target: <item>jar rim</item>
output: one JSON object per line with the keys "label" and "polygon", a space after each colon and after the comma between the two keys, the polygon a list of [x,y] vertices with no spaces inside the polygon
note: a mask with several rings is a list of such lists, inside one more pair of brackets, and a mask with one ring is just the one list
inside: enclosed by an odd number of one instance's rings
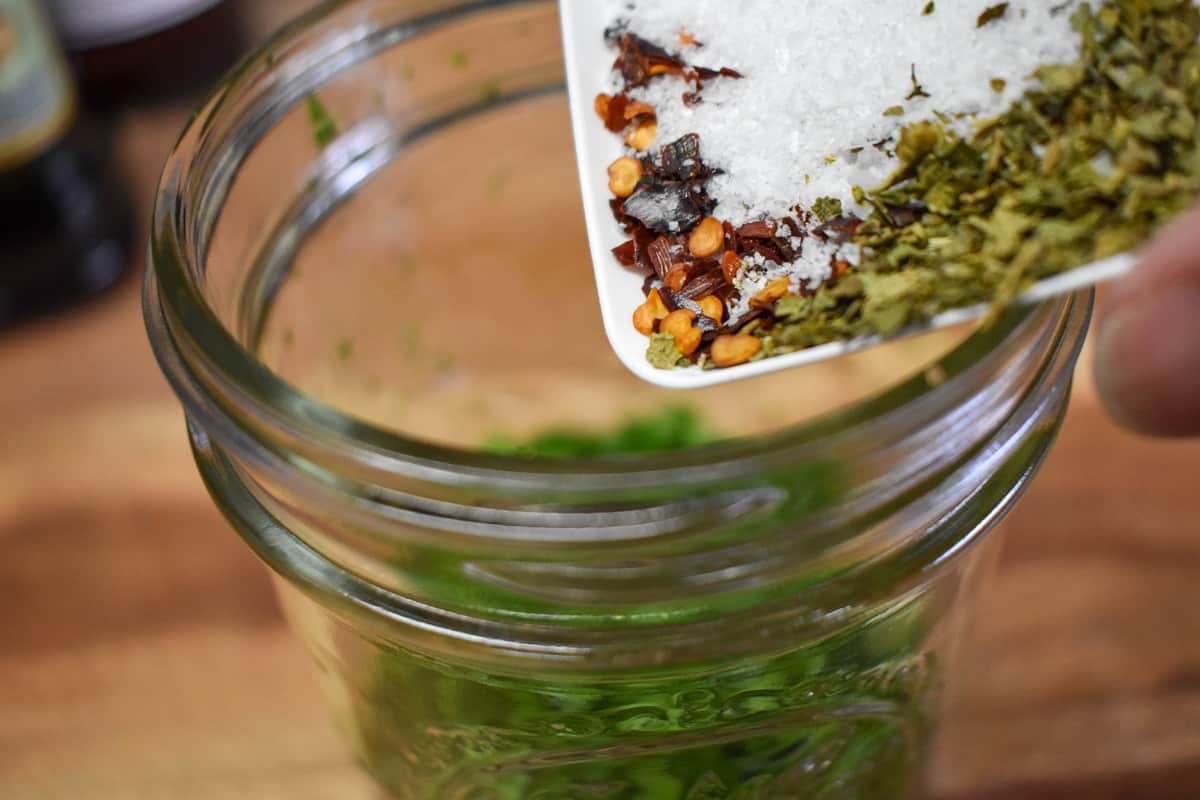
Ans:
{"label": "jar rim", "polygon": [[[305,14],[269,38],[219,83],[180,135],[162,172],[153,211],[149,260],[144,289],[144,316],[160,365],[192,416],[217,436],[282,451],[281,443],[316,464],[338,464],[350,473],[387,474],[458,487],[477,485],[533,490],[570,488],[602,490],[637,485],[677,485],[704,475],[704,482],[726,480],[761,470],[764,459],[816,452],[842,431],[887,421],[887,428],[901,432],[957,407],[972,391],[965,376],[986,364],[998,365],[1036,329],[1052,355],[1082,344],[1068,335],[1087,323],[1086,293],[1009,314],[989,330],[977,330],[935,363],[945,380],[933,385],[919,373],[861,401],[772,434],[721,442],[682,451],[577,459],[501,455],[436,445],[357,418],[306,393],[273,372],[236,338],[205,299],[201,282],[206,224],[210,233],[220,210],[203,203],[191,209],[192,199],[206,196],[214,180],[231,180],[238,166],[270,128],[271,115],[254,103],[242,109],[226,138],[237,137],[238,150],[225,150],[226,140],[211,138],[224,122],[223,112],[254,95],[258,79],[295,57],[289,47],[363,0],[332,0]],[[378,39],[376,49],[363,49],[347,59],[348,47],[378,33],[363,27],[342,38],[339,48],[270,84],[279,108],[289,108],[333,75],[435,26],[512,6],[553,6],[553,0],[453,0],[442,7],[410,17]]]}

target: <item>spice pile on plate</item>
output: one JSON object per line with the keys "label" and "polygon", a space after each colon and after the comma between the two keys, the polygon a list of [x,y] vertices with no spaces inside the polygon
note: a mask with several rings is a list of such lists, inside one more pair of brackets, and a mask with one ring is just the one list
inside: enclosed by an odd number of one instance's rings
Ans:
{"label": "spice pile on plate", "polygon": [[614,24],[606,34],[617,55],[612,86],[596,98],[596,113],[627,149],[608,169],[613,212],[628,237],[613,253],[620,264],[643,275],[645,299],[631,323],[649,339],[647,358],[657,367],[725,368],[837,340],[866,336],[890,336],[952,308],[991,302],[1000,308],[1037,280],[1135,247],[1200,194],[1200,11],[1193,0],[1144,0],[915,3],[863,0],[854,3],[700,0],[687,3],[612,0]]}

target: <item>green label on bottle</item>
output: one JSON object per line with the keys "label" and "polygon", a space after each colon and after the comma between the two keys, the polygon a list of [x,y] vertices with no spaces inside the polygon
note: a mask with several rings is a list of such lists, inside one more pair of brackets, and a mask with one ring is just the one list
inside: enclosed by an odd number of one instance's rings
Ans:
{"label": "green label on bottle", "polygon": [[47,19],[36,0],[0,0],[0,169],[32,158],[59,138],[71,123],[75,109],[75,96],[72,81]]}

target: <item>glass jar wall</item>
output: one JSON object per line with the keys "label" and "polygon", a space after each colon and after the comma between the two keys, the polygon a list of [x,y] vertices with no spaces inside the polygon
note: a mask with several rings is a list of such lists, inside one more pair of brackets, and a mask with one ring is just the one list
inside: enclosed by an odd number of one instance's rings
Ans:
{"label": "glass jar wall", "polygon": [[280,33],[220,86],[183,135],[164,172],[157,206],[145,311],[153,345],[186,410],[199,468],[217,504],[275,575],[287,614],[319,664],[335,708],[367,769],[399,798],[694,800],[698,798],[904,798],[917,785],[942,683],[953,677],[952,651],[995,526],[1036,470],[1060,421],[1090,305],[1084,296],[1009,315],[987,332],[957,331],[915,338],[816,367],[681,395],[642,384],[621,367],[603,339],[578,202],[554,3],[362,0],[329,4]]}

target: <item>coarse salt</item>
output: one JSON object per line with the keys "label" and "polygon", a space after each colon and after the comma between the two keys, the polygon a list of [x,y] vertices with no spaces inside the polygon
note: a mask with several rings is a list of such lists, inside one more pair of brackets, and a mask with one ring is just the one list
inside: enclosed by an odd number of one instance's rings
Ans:
{"label": "coarse salt", "polygon": [[[686,85],[674,78],[657,79],[631,93],[656,108],[660,142],[669,142],[689,133],[700,134],[705,162],[724,171],[709,182],[709,191],[718,204],[713,215],[737,225],[762,218],[786,216],[797,203],[808,209],[820,197],[840,198],[847,211],[866,214],[850,194],[854,184],[870,188],[889,176],[895,165],[889,150],[871,146],[894,137],[903,126],[942,113],[967,130],[971,119],[1002,113],[1031,86],[1030,74],[1041,65],[1073,61],[1079,54],[1079,37],[1071,30],[1069,17],[1082,0],[1010,2],[1004,16],[979,28],[977,21],[993,0],[940,0],[931,14],[921,14],[927,0],[738,0],[601,0],[609,4],[610,18],[622,21],[630,31],[681,56],[692,63],[713,68],[730,67],[745,76],[707,81],[699,105],[685,104]],[[680,45],[684,29],[704,46]],[[929,97],[913,97],[913,74]],[[1001,91],[994,89],[993,78],[1004,81]]]}

